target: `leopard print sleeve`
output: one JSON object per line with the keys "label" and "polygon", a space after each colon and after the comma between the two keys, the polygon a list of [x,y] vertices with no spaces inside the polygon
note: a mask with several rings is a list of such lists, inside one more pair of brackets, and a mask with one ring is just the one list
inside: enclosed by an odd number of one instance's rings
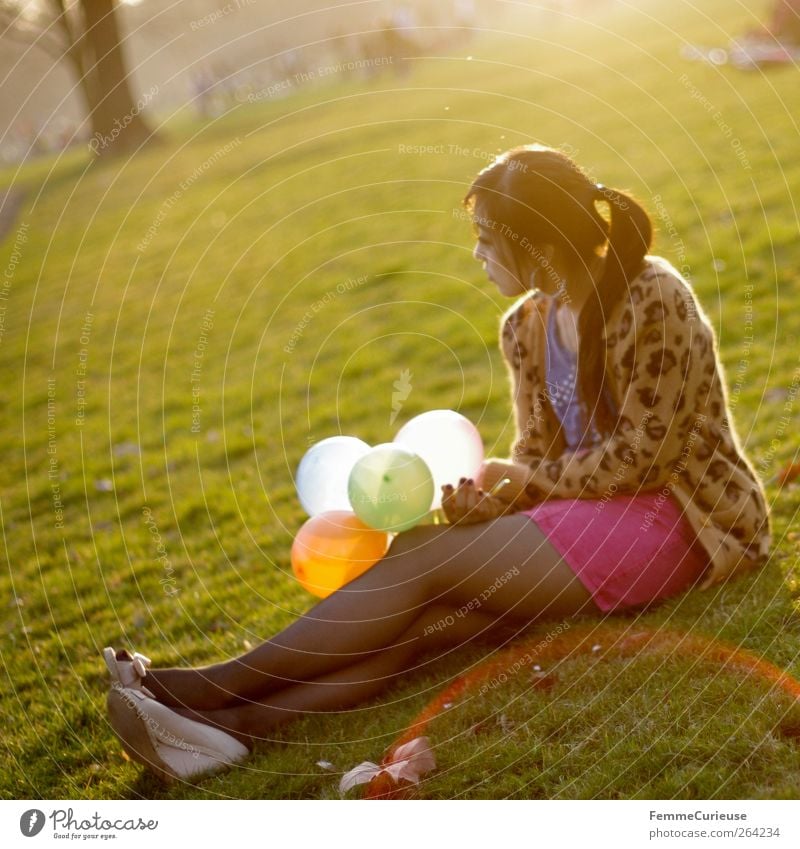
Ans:
{"label": "leopard print sleeve", "polygon": [[546,399],[543,392],[544,383],[543,364],[538,361],[536,347],[536,333],[530,333],[530,325],[539,321],[539,308],[534,297],[528,296],[517,304],[504,318],[501,329],[500,346],[508,368],[516,419],[516,438],[512,453],[516,459],[520,453],[525,454],[525,461],[546,456],[549,447],[545,414]]}

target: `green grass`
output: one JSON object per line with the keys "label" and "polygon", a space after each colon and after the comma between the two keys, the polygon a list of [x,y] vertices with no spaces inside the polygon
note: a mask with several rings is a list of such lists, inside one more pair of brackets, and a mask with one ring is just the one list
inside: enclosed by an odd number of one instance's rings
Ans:
{"label": "green grass", "polygon": [[[106,679],[98,652],[105,644],[134,646],[151,654],[157,664],[209,662],[240,651],[286,625],[313,603],[290,576],[289,545],[303,518],[291,477],[309,443],[341,431],[380,443],[412,416],[429,408],[457,408],[479,425],[489,453],[504,455],[512,436],[505,370],[496,347],[498,316],[505,305],[472,263],[470,229],[453,214],[472,175],[498,150],[533,140],[569,148],[604,183],[634,190],[661,228],[654,249],[689,270],[699,298],[716,326],[742,443],[766,480],[794,456],[800,331],[800,252],[793,187],[800,185],[796,74],[789,69],[764,74],[683,63],[678,38],[712,45],[752,24],[753,13],[720,0],[707,0],[694,12],[682,4],[641,3],[642,12],[547,28],[523,10],[452,53],[417,60],[410,76],[300,90],[291,99],[246,106],[204,125],[177,121],[164,127],[165,144],[128,160],[91,167],[82,151],[3,173],[1,182],[28,186],[28,238],[11,281],[0,353],[4,374],[0,520],[3,529],[0,624],[3,740],[0,797],[335,798],[338,778],[315,765],[327,759],[340,771],[376,759],[447,680],[491,653],[493,645],[471,646],[418,672],[373,702],[345,714],[308,717],[283,729],[241,769],[188,787],[165,789],[121,757],[103,713]],[[440,769],[416,792],[425,798],[796,797],[800,782],[800,756],[795,736],[796,708],[767,687],[719,670],[644,657],[633,660],[567,660],[551,691],[531,690],[522,677],[450,712],[433,726]],[[771,562],[760,574],[674,601],[641,619],[741,644],[798,676],[797,540],[787,535],[800,502],[796,484],[780,490],[768,484],[777,540]],[[206,311],[215,311],[200,371],[200,432],[192,433],[192,369]],[[413,387],[395,427],[390,426],[393,382],[409,368]],[[142,514],[149,507],[171,563],[167,573]],[[86,357],[85,416],[77,426],[80,357]],[[405,155],[399,145],[444,145],[445,154]],[[48,380],[54,380],[54,439],[48,455]],[[53,481],[64,505],[64,528],[55,527]],[[0,247],[3,270],[15,250],[13,232]],[[210,165],[183,191],[179,185],[204,163]],[[365,275],[367,282],[337,293],[337,286]],[[753,342],[746,340],[751,303]],[[326,299],[308,322],[305,312]]]}

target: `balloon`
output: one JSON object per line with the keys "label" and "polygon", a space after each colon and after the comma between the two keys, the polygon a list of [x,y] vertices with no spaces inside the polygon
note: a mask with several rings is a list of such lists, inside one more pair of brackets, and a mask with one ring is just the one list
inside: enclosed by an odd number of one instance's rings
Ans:
{"label": "balloon", "polygon": [[296,535],[291,551],[291,560],[294,574],[305,589],[314,594],[323,598],[366,571],[385,554],[389,544],[389,537],[386,533],[367,527],[351,511],[329,511],[308,519]]}
{"label": "balloon", "polygon": [[339,510],[350,512],[350,506],[347,489],[348,478],[355,462],[370,450],[370,446],[361,440],[350,436],[335,436],[321,441],[310,448],[303,457],[298,467],[296,477],[296,487],[299,499],[305,511],[312,517],[326,511]]}
{"label": "balloon", "polygon": [[416,416],[403,426],[394,439],[395,443],[419,455],[428,465],[433,476],[435,491],[433,510],[441,506],[441,486],[448,483],[456,485],[460,478],[477,478],[484,459],[483,444],[478,430],[466,417],[452,410],[434,410]]}
{"label": "balloon", "polygon": [[425,462],[417,455],[394,443],[387,443],[377,446],[355,463],[349,478],[348,489],[352,509],[363,522],[371,527],[396,533],[407,530],[420,522],[430,511],[434,493],[431,473]]}

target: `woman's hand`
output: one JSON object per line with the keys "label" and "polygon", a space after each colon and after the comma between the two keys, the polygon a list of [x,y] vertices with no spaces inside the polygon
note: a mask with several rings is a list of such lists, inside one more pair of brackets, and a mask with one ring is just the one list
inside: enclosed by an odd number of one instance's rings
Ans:
{"label": "woman's hand", "polygon": [[531,486],[528,481],[530,474],[530,467],[510,460],[504,460],[489,458],[483,463],[479,473],[479,484],[482,489],[507,505],[514,505],[516,510],[527,509],[544,500],[548,497],[547,493],[537,487]]}
{"label": "woman's hand", "polygon": [[509,504],[485,492],[476,486],[472,479],[462,478],[456,488],[449,484],[443,486],[442,507],[450,524],[470,524],[482,522],[510,513]]}

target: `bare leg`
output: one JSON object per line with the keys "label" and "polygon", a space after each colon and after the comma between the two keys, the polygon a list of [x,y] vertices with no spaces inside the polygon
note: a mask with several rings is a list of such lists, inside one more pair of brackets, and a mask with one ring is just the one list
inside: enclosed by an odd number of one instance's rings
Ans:
{"label": "bare leg", "polygon": [[[378,694],[401,675],[427,665],[410,663],[421,651],[460,646],[490,632],[502,620],[475,612],[459,617],[455,609],[442,605],[431,605],[393,645],[363,660],[309,682],[288,686],[261,700],[210,711],[199,711],[188,708],[175,708],[182,715],[219,728],[231,734],[248,746],[263,739],[266,732],[305,713],[326,713],[351,707]],[[427,663],[439,661],[444,653],[433,655]]]}
{"label": "bare leg", "polygon": [[165,704],[207,710],[223,708],[241,699],[259,700],[291,684],[310,681],[363,660],[393,644],[431,604],[445,603],[451,607],[528,622],[543,616],[563,617],[595,608],[587,591],[533,521],[526,516],[515,515],[472,526],[419,527],[398,536],[386,556],[370,570],[324,600],[277,635],[239,658],[203,668],[152,670],[143,682]]}

